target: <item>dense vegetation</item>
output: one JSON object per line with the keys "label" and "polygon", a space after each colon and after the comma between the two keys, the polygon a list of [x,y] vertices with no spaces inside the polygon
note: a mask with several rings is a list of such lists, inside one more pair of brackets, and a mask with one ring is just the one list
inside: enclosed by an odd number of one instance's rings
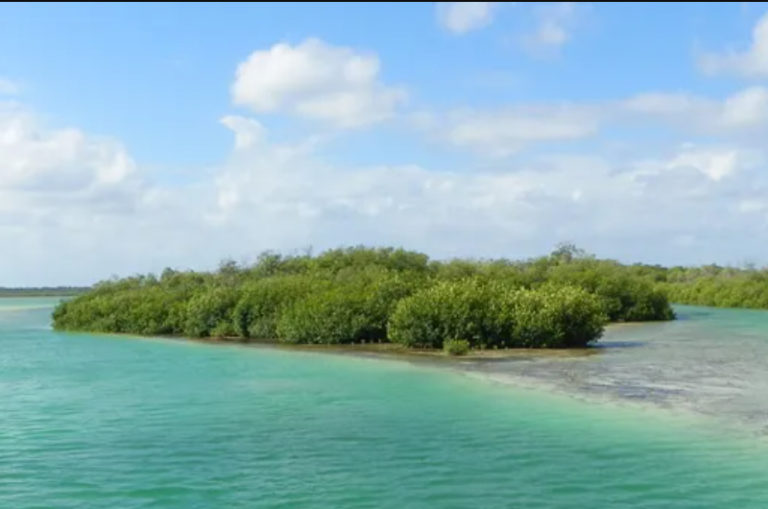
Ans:
{"label": "dense vegetation", "polygon": [[599,337],[607,318],[603,304],[597,296],[577,287],[547,285],[537,289],[516,288],[494,282],[467,279],[457,282],[441,282],[402,300],[397,305],[389,323],[389,340],[412,347],[440,348],[446,340],[467,340],[471,346],[483,348],[514,347],[556,347],[560,348],[584,346],[585,342]]}
{"label": "dense vegetation", "polygon": [[31,297],[54,296],[70,296],[80,294],[85,292],[89,289],[86,287],[36,287],[16,288],[0,287],[0,297]]}
{"label": "dense vegetation", "polygon": [[665,270],[659,278],[659,287],[665,291],[673,302],[685,304],[725,307],[768,309],[768,270],[751,268],[741,269],[710,265],[696,268],[676,267]]}
{"label": "dense vegetation", "polygon": [[505,260],[478,261],[474,260],[430,261],[425,254],[390,248],[373,249],[360,247],[332,250],[316,256],[285,256],[263,253],[251,267],[226,262],[214,273],[164,271],[160,276],[144,275],[101,282],[86,293],[57,306],[53,316],[56,329],[123,333],[274,340],[286,343],[332,343],[395,342],[409,347],[442,348],[446,341],[466,341],[473,348],[542,347],[581,347],[599,338],[607,321],[664,320],[674,318],[664,293],[655,288],[655,273],[592,257],[570,246],[563,246],[548,256],[520,262]]}
{"label": "dense vegetation", "polygon": [[446,354],[453,356],[457,356],[466,355],[470,350],[470,344],[467,340],[459,339],[446,339],[443,345],[443,349]]}

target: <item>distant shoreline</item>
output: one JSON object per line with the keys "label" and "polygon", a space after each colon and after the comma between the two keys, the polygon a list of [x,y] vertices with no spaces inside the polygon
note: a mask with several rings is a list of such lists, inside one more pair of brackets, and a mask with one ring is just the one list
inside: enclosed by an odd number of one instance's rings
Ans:
{"label": "distant shoreline", "polygon": [[79,295],[89,290],[89,287],[52,287],[30,288],[4,288],[0,287],[0,298],[7,297],[70,297]]}

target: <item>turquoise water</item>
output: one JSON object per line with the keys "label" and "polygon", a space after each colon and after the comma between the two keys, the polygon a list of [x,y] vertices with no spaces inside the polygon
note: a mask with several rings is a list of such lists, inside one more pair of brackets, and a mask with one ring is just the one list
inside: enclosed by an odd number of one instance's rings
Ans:
{"label": "turquoise water", "polygon": [[[768,447],[762,437],[727,429],[705,415],[673,412],[654,404],[625,404],[620,392],[605,391],[598,402],[555,391],[510,386],[472,378],[462,372],[400,362],[260,348],[212,345],[170,340],[53,333],[48,327],[51,300],[35,299],[0,300],[0,508],[55,508],[382,507],[474,507],[576,508],[587,507],[691,508],[711,507],[764,508],[768,503]],[[554,367],[559,361],[597,376],[601,361],[609,372],[617,362],[629,366],[628,355],[647,363],[648,352],[675,335],[673,324],[611,332],[603,352],[576,359],[542,360]],[[728,316],[718,319],[718,312],[695,316],[676,324],[685,332],[696,322],[729,335]],[[492,363],[503,374],[527,365],[528,372],[515,374],[528,380],[543,379],[536,362]],[[750,349],[767,347],[749,342],[764,326],[740,328],[743,318],[734,321],[734,344],[747,341]],[[585,385],[574,384],[574,394],[594,392]],[[628,347],[632,337],[638,337],[639,346]]]}

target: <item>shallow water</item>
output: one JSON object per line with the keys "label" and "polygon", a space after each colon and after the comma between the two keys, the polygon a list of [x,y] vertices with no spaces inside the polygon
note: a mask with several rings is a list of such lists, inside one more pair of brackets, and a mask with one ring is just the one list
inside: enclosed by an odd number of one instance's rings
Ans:
{"label": "shallow water", "polygon": [[[536,388],[505,386],[465,376],[460,372],[401,362],[271,349],[53,332],[48,327],[51,299],[0,300],[0,507],[121,507],[205,508],[212,507],[537,507],[546,508],[599,507],[684,508],[715,507],[764,508],[768,502],[768,445],[762,437],[740,433],[704,416],[665,409],[693,397],[693,408],[740,406],[760,392],[750,384],[758,379],[765,315],[686,308],[679,323],[612,329],[598,355],[568,359],[483,363],[482,370],[535,382]],[[555,383],[562,372],[572,374],[574,382]],[[623,405],[625,398],[641,399],[650,405]],[[599,394],[598,402],[565,394]],[[729,389],[732,403],[711,395]],[[697,368],[687,365],[704,359],[713,365]],[[730,370],[740,372],[738,379],[725,380]],[[654,380],[654,387],[641,388],[643,381]],[[562,391],[544,391],[549,384]]]}
{"label": "shallow water", "polygon": [[758,433],[768,432],[768,311],[721,309],[686,306],[677,306],[678,321],[611,326],[599,343],[600,347],[595,355],[560,358],[537,357],[490,363],[468,363],[467,367],[487,373],[502,381],[522,382],[529,381],[540,382],[554,388],[586,396],[650,404],[678,411],[685,410],[715,417],[726,423],[746,426]]}

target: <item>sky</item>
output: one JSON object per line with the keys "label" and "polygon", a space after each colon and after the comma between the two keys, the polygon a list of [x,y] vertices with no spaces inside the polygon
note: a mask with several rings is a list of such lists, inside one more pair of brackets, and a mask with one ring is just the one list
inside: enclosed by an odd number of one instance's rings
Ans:
{"label": "sky", "polygon": [[400,4],[0,4],[0,286],[81,285],[110,277],[161,271],[164,267],[207,270],[226,258],[247,263],[267,249],[289,254],[352,245],[395,246],[427,252],[431,257],[524,258],[548,253],[559,242],[570,242],[603,258],[668,265],[768,263],[768,3],[625,4],[477,3]]}

